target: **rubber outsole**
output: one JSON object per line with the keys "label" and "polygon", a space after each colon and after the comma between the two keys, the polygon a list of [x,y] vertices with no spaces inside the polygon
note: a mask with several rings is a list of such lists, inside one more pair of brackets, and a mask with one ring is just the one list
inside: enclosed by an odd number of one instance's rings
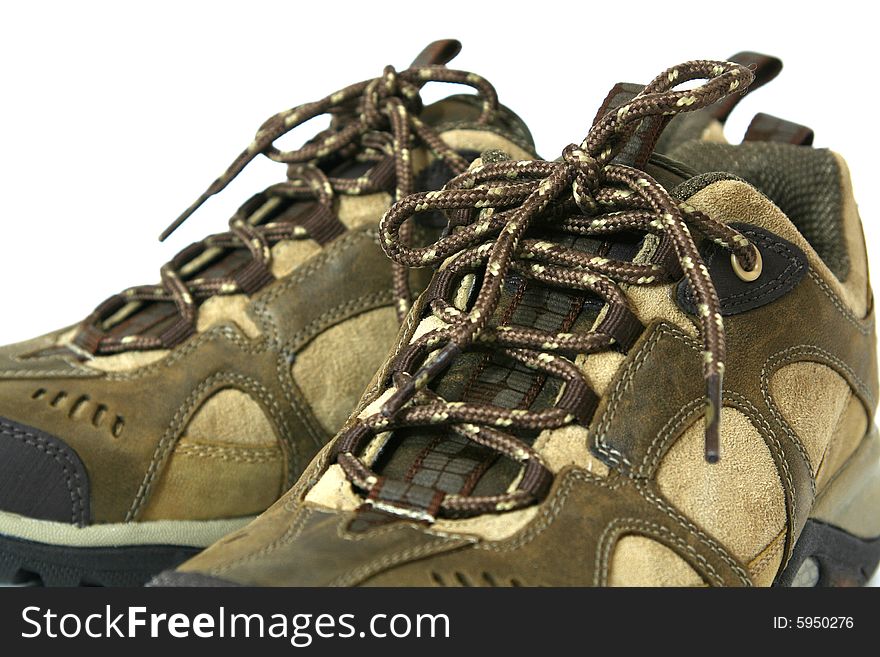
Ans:
{"label": "rubber outsole", "polygon": [[811,519],[806,524],[794,548],[790,561],[774,582],[774,586],[787,587],[847,587],[862,586],[868,582],[880,563],[880,537],[872,539],[862,539],[830,524]]}
{"label": "rubber outsole", "polygon": [[[199,548],[176,546],[138,546],[95,548],[76,548],[48,545],[0,535],[0,582],[19,585],[70,586],[142,586],[155,577],[153,586],[236,586],[235,583],[189,573],[167,572],[199,552]],[[870,578],[880,563],[880,537],[873,539],[861,539],[829,524],[814,520],[808,520],[787,566],[774,583],[778,587],[806,586],[827,587],[863,586]]]}
{"label": "rubber outsole", "polygon": [[181,546],[147,545],[112,547],[72,547],[44,544],[0,535],[0,583],[22,585],[67,586],[141,586],[162,571],[173,568],[200,552],[201,548]]}

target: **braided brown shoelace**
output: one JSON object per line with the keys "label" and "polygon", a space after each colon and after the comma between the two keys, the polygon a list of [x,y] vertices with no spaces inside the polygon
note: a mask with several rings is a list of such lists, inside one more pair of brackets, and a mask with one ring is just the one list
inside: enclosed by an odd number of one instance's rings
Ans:
{"label": "braided brown shoelace", "polygon": [[[282,240],[319,238],[315,230],[288,222],[260,221],[285,199],[317,201],[319,213],[332,214],[335,194],[360,195],[388,190],[393,180],[395,200],[414,192],[413,149],[422,144],[456,174],[465,171],[469,162],[445,144],[436,131],[419,118],[421,88],[430,81],[472,86],[482,104],[478,124],[490,122],[499,105],[493,85],[476,74],[433,65],[415,66],[399,72],[389,65],[381,77],[350,85],[318,101],[308,103],[274,115],[259,128],[254,140],[190,207],[164,231],[159,239],[165,240],[208,199],[222,190],[259,154],[288,165],[288,179],[263,191],[244,204],[229,222],[229,232],[209,237],[185,249],[161,268],[161,284],[132,287],[104,301],[82,324],[74,343],[94,356],[124,351],[171,348],[195,332],[199,303],[214,295],[251,294],[274,279],[270,270],[272,257],[271,246]],[[176,305],[178,318],[159,336],[129,335],[121,338],[106,334],[104,323],[136,304],[171,301]],[[242,248],[250,252],[250,261],[231,276],[198,279],[189,274],[194,265],[222,252]],[[331,126],[298,149],[283,152],[274,146],[275,141],[296,127],[323,114],[332,116]],[[411,306],[406,266],[395,262],[393,276],[398,315],[402,318]],[[327,173],[334,165],[349,159],[369,166],[367,172],[356,178],[337,177]],[[401,230],[400,239],[408,243],[410,227]]]}
{"label": "braided brown shoelace", "polygon": [[[520,508],[543,498],[553,478],[536,451],[513,435],[512,431],[554,429],[576,422],[588,425],[599,400],[567,354],[589,354],[617,347],[628,349],[643,330],[619,284],[643,285],[673,282],[684,274],[696,297],[704,349],[703,372],[706,383],[706,459],[714,462],[719,456],[719,430],[725,339],[717,294],[688,226],[730,251],[747,272],[757,265],[755,249],[741,233],[672,198],[664,188],[643,171],[614,162],[643,121],[665,121],[678,113],[699,109],[746,88],[753,78],[749,69],[728,62],[692,61],[665,71],[629,102],[598,119],[580,146],[568,145],[559,161],[504,161],[479,165],[451,180],[442,191],[413,194],[396,203],[380,222],[382,246],[394,261],[408,267],[441,266],[428,294],[430,312],[443,323],[412,342],[397,358],[390,376],[392,386],[380,411],[355,423],[337,441],[333,452],[352,484],[367,496],[367,502],[396,514],[430,520],[437,516],[460,517]],[[443,427],[457,435],[494,451],[522,465],[515,489],[500,495],[470,496],[432,490],[415,492],[403,482],[392,482],[374,472],[357,454],[377,434],[414,426]],[[427,386],[466,349],[495,350],[533,370],[563,380],[565,385],[553,407],[540,410],[509,409],[491,405],[446,401]],[[592,293],[605,301],[605,310],[593,330],[581,334],[555,333],[501,323],[492,325],[506,275],[512,273],[547,285]],[[621,261],[573,249],[556,242],[525,236],[530,227],[564,236],[604,236],[636,232],[655,235],[659,244],[649,262]],[[429,247],[411,248],[402,239],[406,222],[420,212],[446,210],[453,228]],[[377,502],[379,488],[395,487],[397,497],[420,497],[418,512]],[[466,274],[476,274],[480,286],[472,303],[456,305],[450,300]],[[675,86],[694,80],[707,80],[697,88],[675,91]]]}

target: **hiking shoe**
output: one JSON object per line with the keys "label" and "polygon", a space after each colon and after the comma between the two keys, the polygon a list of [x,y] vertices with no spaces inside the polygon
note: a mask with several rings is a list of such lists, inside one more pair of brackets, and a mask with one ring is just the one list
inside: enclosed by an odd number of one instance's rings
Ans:
{"label": "hiking shoe", "polygon": [[[396,203],[380,224],[382,247],[399,265],[440,268],[408,319],[396,349],[343,431],[317,456],[295,487],[261,517],[156,581],[159,585],[559,586],[564,585],[838,585],[863,583],[878,563],[880,536],[880,441],[872,424],[877,395],[874,321],[862,231],[845,162],[831,151],[783,143],[748,142],[735,146],[691,140],[657,155],[654,147],[670,119],[742,92],[754,76],[748,68],[730,62],[692,61],[667,70],[637,92],[615,86],[582,144],[567,147],[558,161],[514,161],[492,152],[440,192],[414,194]],[[400,239],[406,224],[424,212],[447,212],[452,229],[423,249]]]}
{"label": "hiking shoe", "polygon": [[[443,66],[459,51],[458,41],[432,43],[409,68],[399,72],[388,66],[380,77],[351,85],[319,101],[279,113],[262,125],[253,142],[164,236],[261,154],[287,166],[287,180],[256,194],[231,218],[229,230],[186,248],[161,270],[161,284],[131,288],[105,301],[82,324],[0,350],[0,580],[11,581],[35,577],[48,584],[136,584],[176,564],[265,511],[296,479],[315,454],[340,428],[389,350],[408,306],[409,290],[420,284],[385,258],[377,239],[379,219],[394,197],[439,187],[487,148],[505,148],[526,159],[533,155],[531,138],[522,121],[498,103],[494,88],[482,77]],[[299,125],[319,115],[331,115],[332,125],[298,150],[280,152],[272,142]],[[419,90],[429,82],[455,83],[471,90],[423,107]],[[413,243],[440,235],[436,219],[428,216],[410,230]]]}

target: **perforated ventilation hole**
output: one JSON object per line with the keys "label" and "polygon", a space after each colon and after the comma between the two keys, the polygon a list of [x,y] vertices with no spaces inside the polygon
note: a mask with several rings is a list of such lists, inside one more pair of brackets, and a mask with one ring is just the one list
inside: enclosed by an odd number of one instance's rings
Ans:
{"label": "perforated ventilation hole", "polygon": [[[430,576],[435,585],[443,587],[453,586],[468,587],[478,586],[467,575],[459,571],[452,573],[451,577],[453,581],[448,581],[440,574],[435,571],[431,571]],[[491,587],[503,587],[507,586],[516,587],[520,587],[524,586],[521,580],[515,578],[511,578],[505,582],[503,578],[499,579],[487,571],[483,571],[480,575],[480,578],[485,585]]]}
{"label": "perforated ventilation hole", "polygon": [[90,397],[87,395],[80,395],[76,400],[71,406],[68,412],[68,416],[71,418],[76,418],[77,415],[84,410],[85,406],[90,402]]}
{"label": "perforated ventilation hole", "polygon": [[[70,406],[67,414],[70,419],[76,419],[88,417],[86,414],[88,406],[92,401],[91,397],[87,394],[80,394]],[[107,405],[98,402],[89,420],[93,426],[98,427],[102,424],[107,416],[109,409]],[[125,420],[121,415],[116,415],[110,428],[111,434],[117,438],[123,433],[125,426]],[[70,395],[65,391],[58,391],[49,402],[49,406],[58,408]],[[49,392],[46,388],[38,388],[32,392],[31,399],[36,400],[45,399]]]}
{"label": "perforated ventilation hole", "polygon": [[103,420],[108,410],[107,406],[103,404],[98,404],[92,416],[91,423],[92,421],[93,426],[98,427]]}
{"label": "perforated ventilation hole", "polygon": [[456,581],[463,587],[472,587],[473,585],[467,577],[463,573],[456,571],[454,574]]}

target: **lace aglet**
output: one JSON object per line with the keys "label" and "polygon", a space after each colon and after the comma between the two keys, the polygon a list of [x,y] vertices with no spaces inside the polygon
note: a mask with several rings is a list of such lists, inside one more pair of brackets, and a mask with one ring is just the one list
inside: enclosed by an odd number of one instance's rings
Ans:
{"label": "lace aglet", "polygon": [[441,349],[430,361],[426,363],[390,397],[381,408],[380,413],[385,417],[393,417],[419,390],[423,388],[449,365],[456,356],[461,353],[461,349],[455,342],[450,342]]}
{"label": "lace aglet", "polygon": [[206,193],[200,196],[195,202],[173,221],[159,236],[159,241],[163,242],[169,237],[188,219],[192,216],[211,195]]}
{"label": "lace aglet", "polygon": [[720,458],[720,436],[722,375],[718,373],[707,378],[707,386],[705,412],[705,460],[709,463],[717,463]]}

